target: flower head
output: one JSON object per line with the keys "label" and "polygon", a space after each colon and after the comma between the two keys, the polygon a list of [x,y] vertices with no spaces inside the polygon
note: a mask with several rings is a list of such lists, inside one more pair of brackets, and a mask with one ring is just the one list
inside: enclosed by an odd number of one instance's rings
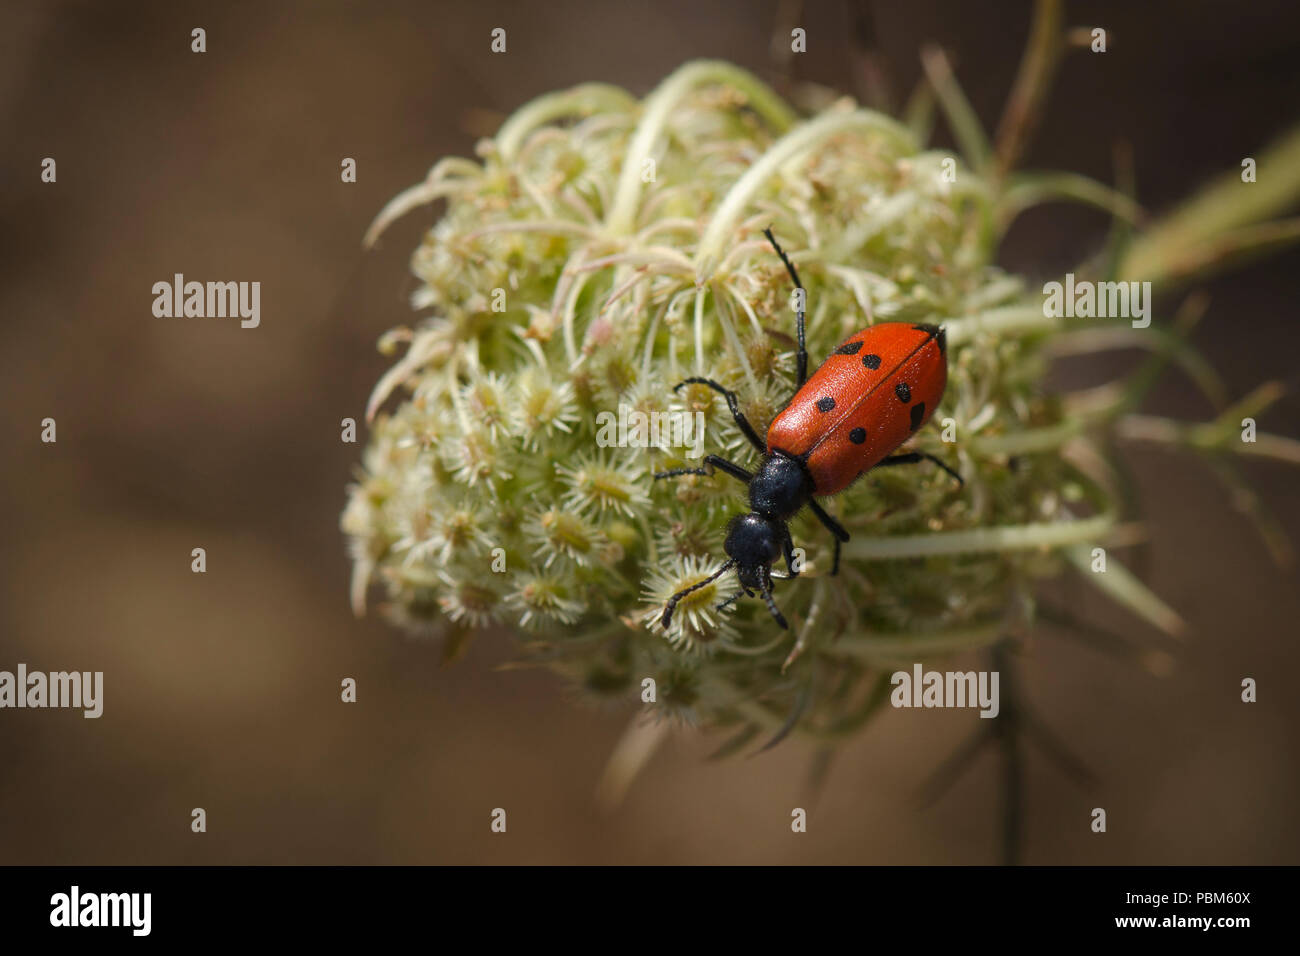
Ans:
{"label": "flower head", "polygon": [[[363,606],[368,585],[380,585],[394,617],[413,629],[440,620],[475,630],[505,624],[530,634],[525,648],[592,693],[633,698],[645,680],[656,681],[663,709],[686,720],[751,731],[788,722],[824,736],[850,725],[902,648],[958,650],[985,646],[1033,618],[1032,588],[1115,530],[1120,497],[1091,434],[1111,428],[1139,391],[1131,382],[1081,404],[1044,386],[1051,342],[1071,333],[994,261],[1005,224],[1033,200],[985,158],[925,149],[902,123],[842,101],[804,120],[755,77],[725,63],[686,64],[641,103],[612,86],[586,85],[527,104],[478,149],[479,160],[447,159],[379,214],[371,238],[397,215],[437,199],[447,203],[411,260],[423,322],[385,338],[384,348],[407,347],[372,395],[373,432],[342,520],[355,566],[352,602]],[[762,601],[742,594],[734,574],[724,574],[682,598],[669,628],[661,626],[665,601],[719,568],[727,518],[749,509],[742,485],[721,471],[657,480],[656,471],[700,469],[702,453],[722,455],[751,470],[759,458],[716,390],[680,381],[705,376],[736,392],[740,409],[760,435],[794,392],[795,311],[804,307],[812,368],[859,328],[885,322],[944,324],[947,331],[947,390],[931,421],[909,445],[961,470],[962,489],[935,467],[873,470],[824,505],[853,535],[833,578],[831,537],[806,514],[790,522],[802,574],[773,586],[791,632],[777,630]],[[703,420],[703,446],[607,425],[609,414]],[[1072,191],[1132,219],[1130,200],[1074,178]],[[807,291],[803,302],[763,233],[770,226],[793,259]],[[1164,606],[1147,594],[1134,602],[1151,617]],[[1180,261],[1140,248],[1133,254],[1146,263]]]}

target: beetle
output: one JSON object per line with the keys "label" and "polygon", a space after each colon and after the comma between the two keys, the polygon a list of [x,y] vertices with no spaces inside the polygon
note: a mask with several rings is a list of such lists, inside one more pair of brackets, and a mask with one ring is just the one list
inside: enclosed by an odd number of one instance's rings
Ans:
{"label": "beetle", "polygon": [[655,473],[655,479],[723,472],[747,485],[750,511],[730,519],[723,546],[728,559],[707,578],[675,592],[667,602],[660,622],[666,630],[680,600],[734,568],[745,596],[761,594],[773,618],[783,629],[789,626],[772,598],[772,564],[784,556],[788,577],[798,576],[788,522],[806,505],[835,539],[832,575],[838,572],[841,545],[851,536],[815,499],[840,492],[872,468],[932,461],[963,485],[961,476],[935,456],[922,452],[893,453],[927,422],[944,395],[947,378],[945,330],[930,324],[883,323],[860,330],[836,348],[810,378],[807,374],[804,291],[796,269],[769,229],[763,230],[800,293],[797,311],[796,394],[771,423],[764,442],[740,410],[736,393],[709,378],[691,377],[675,385],[674,392],[690,384],[703,385],[724,396],[735,425],[763,457],[755,473],[719,456],[706,455],[700,468],[681,468]]}

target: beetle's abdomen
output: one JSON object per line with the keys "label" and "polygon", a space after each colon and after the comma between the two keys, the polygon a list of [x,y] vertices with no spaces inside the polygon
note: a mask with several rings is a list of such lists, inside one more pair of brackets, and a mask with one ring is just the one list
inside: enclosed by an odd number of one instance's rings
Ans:
{"label": "beetle's abdomen", "polygon": [[858,332],[837,348],[769,426],[767,438],[768,451],[780,450],[803,460],[813,479],[817,496],[834,494],[851,484],[858,476],[895,451],[930,419],[946,388],[946,345],[942,330],[934,326],[887,322]]}

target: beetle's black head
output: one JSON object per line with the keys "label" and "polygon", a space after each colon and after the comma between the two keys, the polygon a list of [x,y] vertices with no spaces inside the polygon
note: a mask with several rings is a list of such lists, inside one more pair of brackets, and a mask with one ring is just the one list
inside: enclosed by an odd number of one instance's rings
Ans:
{"label": "beetle's black head", "polygon": [[747,514],[737,515],[729,524],[724,546],[727,555],[735,561],[739,583],[748,590],[766,590],[764,584],[771,566],[781,555],[784,530],[780,521],[752,512]]}

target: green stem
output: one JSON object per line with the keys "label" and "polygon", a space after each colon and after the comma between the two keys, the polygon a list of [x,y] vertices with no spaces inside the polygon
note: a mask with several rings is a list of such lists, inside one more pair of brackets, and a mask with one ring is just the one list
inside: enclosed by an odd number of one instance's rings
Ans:
{"label": "green stem", "polygon": [[1065,46],[1062,28],[1063,0],[1037,0],[1030,35],[1013,88],[1006,105],[996,135],[995,158],[991,172],[995,181],[1003,179],[1016,165],[1036,126]]}
{"label": "green stem", "polygon": [[1094,559],[1089,544],[1080,544],[1065,550],[1065,555],[1078,571],[1114,600],[1170,636],[1181,636],[1187,627],[1180,616],[1134,575],[1111,557],[1107,557],[1104,571],[1092,571]]}
{"label": "green stem", "polygon": [[883,560],[983,552],[1056,548],[1100,538],[1116,524],[1116,514],[1108,512],[1087,518],[1069,521],[993,527],[914,535],[870,538],[856,537],[844,547],[844,556],[865,560]]}
{"label": "green stem", "polygon": [[921,52],[922,65],[927,78],[935,92],[950,129],[965,160],[980,176],[988,173],[991,151],[987,137],[973,108],[956,81],[946,54],[936,45],[927,45]]}
{"label": "green stem", "polygon": [[1123,280],[1146,280],[1158,284],[1182,272],[1180,264],[1190,258],[1197,259],[1197,250],[1228,233],[1256,225],[1294,206],[1300,199],[1300,127],[1295,127],[1257,157],[1255,182],[1243,182],[1241,168],[1230,170],[1134,241],[1119,267],[1119,278]]}

